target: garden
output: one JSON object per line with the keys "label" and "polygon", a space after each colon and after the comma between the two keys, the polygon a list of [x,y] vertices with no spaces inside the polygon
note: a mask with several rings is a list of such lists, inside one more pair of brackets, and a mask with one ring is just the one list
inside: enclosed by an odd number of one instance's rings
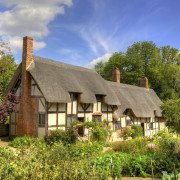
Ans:
{"label": "garden", "polygon": [[78,180],[85,179],[90,180],[97,179],[108,180],[110,177],[114,179],[121,179],[121,177],[146,177],[163,178],[164,180],[175,179],[176,174],[176,179],[180,178],[180,138],[174,134],[167,131],[160,131],[151,139],[142,137],[141,127],[137,125],[132,125],[132,131],[131,133],[132,139],[124,141],[112,142],[108,142],[109,130],[106,123],[96,123],[86,122],[86,128],[92,128],[93,130],[89,141],[83,142],[78,140],[74,126],[66,131],[59,130],[53,131],[46,137],[42,137],[37,139],[32,137],[18,137],[9,142],[9,146],[16,148],[16,151],[12,151],[7,147],[0,147],[0,179],[59,179],[68,180],[73,179]]}

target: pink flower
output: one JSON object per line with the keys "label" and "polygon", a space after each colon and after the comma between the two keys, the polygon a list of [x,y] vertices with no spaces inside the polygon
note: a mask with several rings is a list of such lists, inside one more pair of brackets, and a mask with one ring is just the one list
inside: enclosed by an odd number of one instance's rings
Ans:
{"label": "pink flower", "polygon": [[148,147],[153,148],[151,149],[156,149],[158,147],[154,144],[150,143],[149,145],[148,143]]}

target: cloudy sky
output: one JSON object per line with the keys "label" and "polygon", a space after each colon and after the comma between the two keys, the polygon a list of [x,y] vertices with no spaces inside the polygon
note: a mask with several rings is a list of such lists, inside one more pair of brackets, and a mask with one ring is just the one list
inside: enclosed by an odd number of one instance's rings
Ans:
{"label": "cloudy sky", "polygon": [[10,43],[14,55],[17,61],[21,63],[22,45],[22,37],[27,36],[32,36],[34,39],[34,54],[40,56],[67,63],[81,66],[92,67],[100,60],[107,61],[113,52],[126,51],[127,47],[138,41],[142,41],[146,40],[155,42],[158,46],[167,45],[180,49],[180,13],[179,9],[180,5],[180,0],[0,0],[0,38]]}

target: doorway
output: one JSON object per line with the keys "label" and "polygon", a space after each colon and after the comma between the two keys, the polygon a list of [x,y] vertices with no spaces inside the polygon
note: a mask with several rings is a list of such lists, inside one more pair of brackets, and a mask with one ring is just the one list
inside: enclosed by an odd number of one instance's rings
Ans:
{"label": "doorway", "polygon": [[[78,133],[81,137],[82,136],[84,135],[84,127],[82,126],[81,125],[78,129]],[[80,122],[84,122],[84,117],[79,118],[81,117],[78,118],[78,119]]]}
{"label": "doorway", "polygon": [[143,138],[145,136],[144,125],[144,123],[141,123],[141,126],[143,130]]}

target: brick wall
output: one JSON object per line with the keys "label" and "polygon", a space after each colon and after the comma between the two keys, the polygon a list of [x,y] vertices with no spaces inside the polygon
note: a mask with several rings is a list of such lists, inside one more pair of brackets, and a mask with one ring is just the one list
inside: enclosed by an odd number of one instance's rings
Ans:
{"label": "brick wall", "polygon": [[120,72],[118,68],[117,67],[115,68],[114,69],[112,73],[112,81],[119,83],[120,83]]}
{"label": "brick wall", "polygon": [[20,136],[26,135],[31,136],[36,136],[36,129],[37,109],[37,99],[31,97],[31,76],[29,72],[27,72],[27,70],[30,65],[33,61],[33,38],[27,36],[23,38],[23,47],[22,66],[22,70],[21,89],[21,97],[20,108],[19,117],[17,123],[17,135]]}
{"label": "brick wall", "polygon": [[144,87],[144,88],[148,89],[148,80],[145,76],[144,78],[141,78],[140,83],[140,87]]}

